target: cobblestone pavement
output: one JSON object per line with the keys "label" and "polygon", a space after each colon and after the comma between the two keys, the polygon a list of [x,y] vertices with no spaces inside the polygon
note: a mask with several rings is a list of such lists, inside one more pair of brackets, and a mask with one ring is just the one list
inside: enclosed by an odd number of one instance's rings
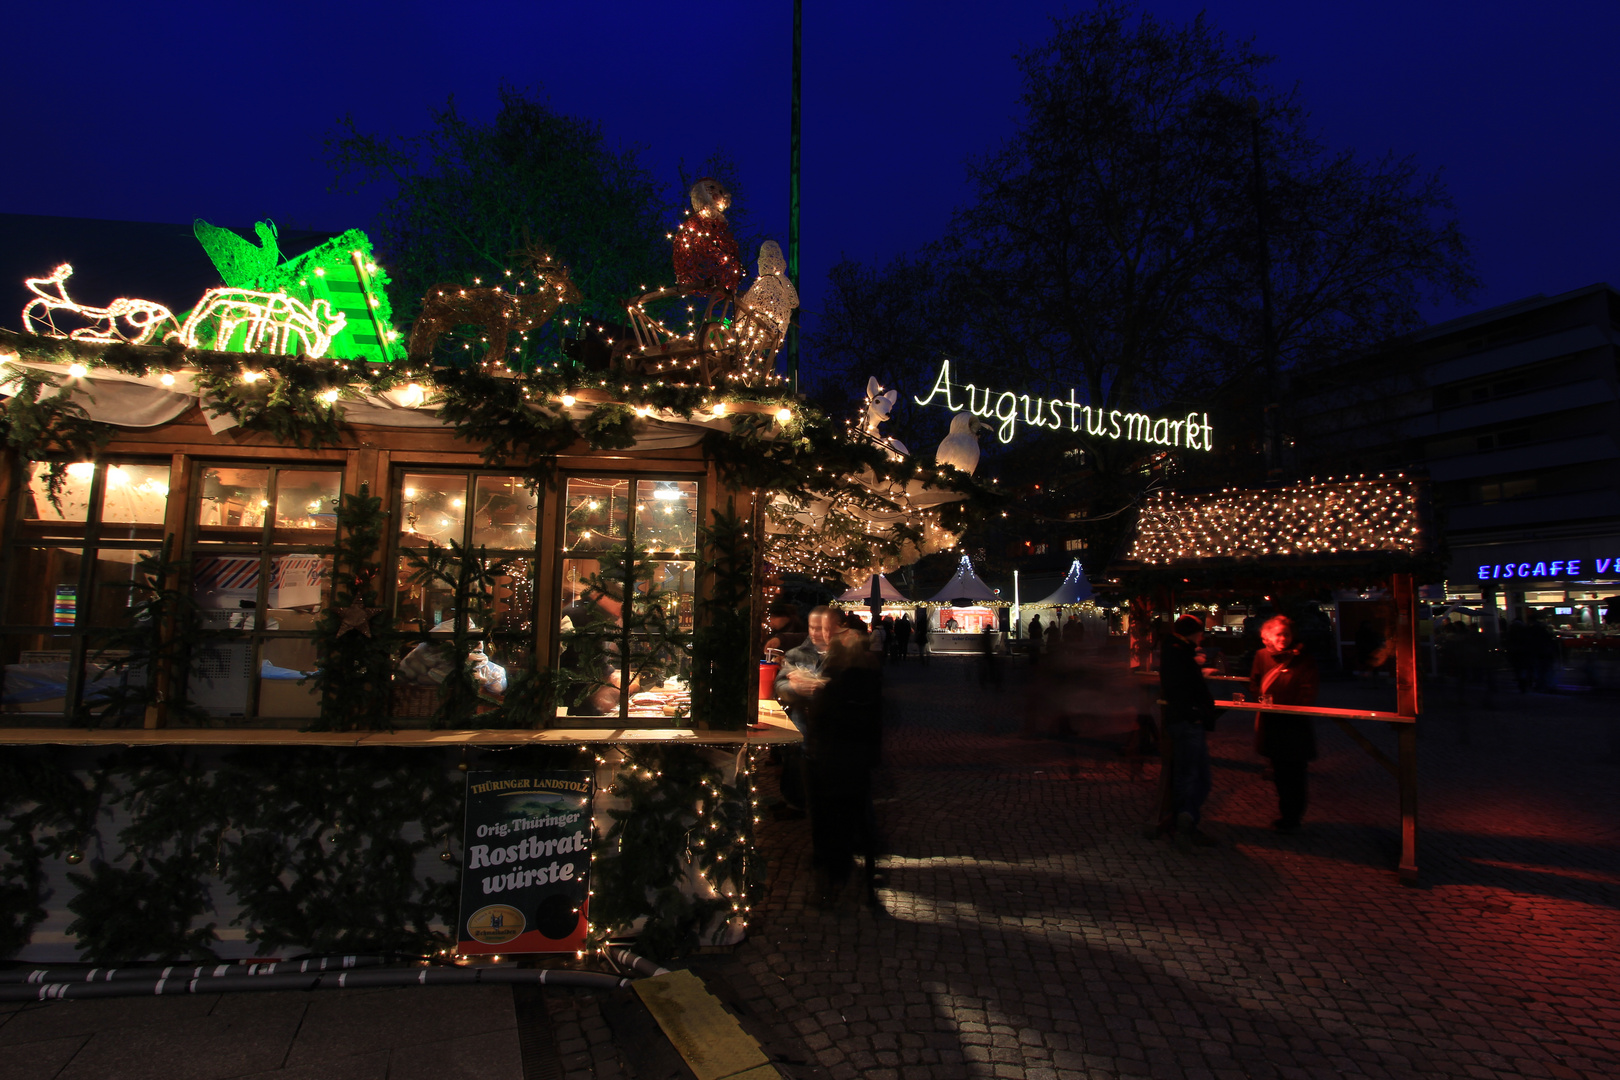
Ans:
{"label": "cobblestone pavement", "polygon": [[[766,818],[761,835],[772,879],[748,940],[734,951],[690,962],[791,1080],[987,1077],[1128,1078],[1527,1077],[1620,1078],[1620,766],[1602,760],[1620,747],[1620,710],[1612,700],[1471,692],[1465,708],[1451,691],[1431,695],[1420,731],[1420,889],[1395,880],[1397,807],[1394,781],[1334,726],[1320,724],[1307,833],[1283,838],[1267,829],[1275,808],[1244,714],[1227,713],[1211,743],[1216,773],[1207,826],[1223,845],[1188,856],[1144,836],[1157,765],[1136,776],[1119,750],[1136,710],[1130,692],[1073,696],[1066,736],[1027,738],[1029,670],[1011,665],[999,692],[979,688],[970,661],[938,659],[888,669],[886,767],[878,778],[885,917],[866,912],[852,887],[832,913],[811,907],[807,823]],[[512,997],[501,987],[108,1001],[0,1010],[0,1076],[379,1078],[521,1075]],[[543,998],[566,1080],[633,1078],[640,1038],[608,1024],[615,1000],[598,994],[547,990]],[[1388,685],[1342,682],[1324,686],[1324,704],[1390,707]],[[1379,726],[1360,728],[1392,754],[1394,740]]]}
{"label": "cobblestone pavement", "polygon": [[[1273,835],[1274,794],[1253,751],[1250,715],[1227,713],[1211,742],[1216,774],[1207,827],[1223,844],[1190,856],[1143,837],[1157,765],[1135,780],[1118,750],[1134,710],[1078,718],[1070,738],[1023,739],[1023,671],[1012,668],[1000,693],[981,692],[963,661],[889,668],[889,729],[878,813],[887,848],[884,919],[859,909],[853,888],[831,915],[809,906],[808,830],[802,821],[768,822],[763,831],[774,882],[751,938],[732,958],[813,1067],[781,1066],[792,1077],[1285,1078],[1410,1076],[1608,1078],[1620,1073],[1620,767],[1600,762],[1618,722],[1613,702],[1502,694],[1462,711],[1444,694],[1431,702],[1420,736],[1420,889],[1396,882],[1398,808],[1393,780],[1334,726],[1318,722],[1323,754],[1313,766],[1308,831],[1295,837]],[[1388,686],[1343,682],[1325,687],[1324,703],[1377,707]],[[1360,728],[1393,754],[1393,740],[1381,725]]]}

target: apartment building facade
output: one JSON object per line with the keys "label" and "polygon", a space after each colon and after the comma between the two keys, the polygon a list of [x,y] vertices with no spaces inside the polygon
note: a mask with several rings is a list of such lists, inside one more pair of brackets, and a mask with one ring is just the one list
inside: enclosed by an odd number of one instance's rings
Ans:
{"label": "apartment building facade", "polygon": [[[1604,283],[1549,297],[1537,296],[1432,326],[1377,354],[1301,374],[1295,380],[1286,419],[1298,471],[1323,476],[1410,470],[1426,474],[1432,481],[1436,521],[1448,554],[1447,598],[1466,606],[1510,616],[1534,609],[1566,633],[1620,634],[1615,600],[1620,584],[1620,292]],[[1486,619],[1487,633],[1494,633],[1498,620]]]}

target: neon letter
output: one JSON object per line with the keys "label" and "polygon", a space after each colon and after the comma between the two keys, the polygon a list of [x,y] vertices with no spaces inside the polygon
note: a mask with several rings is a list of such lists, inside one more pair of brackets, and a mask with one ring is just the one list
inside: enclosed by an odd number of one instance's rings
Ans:
{"label": "neon letter", "polygon": [[992,392],[990,388],[984,389],[982,404],[976,401],[976,385],[971,383],[964,385],[969,399],[968,407],[972,414],[983,417],[989,417],[994,415],[990,402]]}
{"label": "neon letter", "polygon": [[946,398],[945,406],[952,412],[960,411],[955,403],[949,378],[950,368],[950,362],[946,360],[941,363],[941,368],[934,385],[927,399],[923,399],[914,397],[914,401],[921,406],[927,406],[937,394],[943,392]]}
{"label": "neon letter", "polygon": [[1187,446],[1191,449],[1208,449],[1208,446],[1200,447],[1198,441],[1198,435],[1197,414],[1193,412],[1188,413],[1185,422],[1187,429]]}
{"label": "neon letter", "polygon": [[1489,580],[1492,576],[1490,573],[1491,567],[1488,565],[1481,565],[1478,569],[1478,578],[1481,580]]}
{"label": "neon letter", "polygon": [[1018,406],[1018,396],[1009,391],[998,396],[995,412],[996,418],[1002,422],[998,434],[1000,441],[1004,444],[1010,443],[1016,427]]}
{"label": "neon letter", "polygon": [[[1068,397],[1068,406],[1070,413],[1069,429],[1071,432],[1078,430],[1076,422],[1076,412],[1082,407],[1075,401],[1073,388],[1071,388]],[[1088,410],[1088,424],[1089,422],[1089,406],[1082,406]]]}
{"label": "neon letter", "polygon": [[1121,433],[1121,429],[1118,418],[1122,415],[1122,411],[1116,409],[1109,412],[1109,420],[1112,430],[1109,436],[1114,439],[1118,439]]}

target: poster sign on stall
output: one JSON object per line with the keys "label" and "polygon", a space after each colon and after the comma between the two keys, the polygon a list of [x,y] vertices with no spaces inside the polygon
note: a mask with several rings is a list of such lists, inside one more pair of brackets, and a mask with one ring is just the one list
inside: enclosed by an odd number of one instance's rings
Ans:
{"label": "poster sign on stall", "polygon": [[583,947],[586,935],[593,773],[587,772],[472,772],[468,773],[458,952],[465,954],[572,952]]}

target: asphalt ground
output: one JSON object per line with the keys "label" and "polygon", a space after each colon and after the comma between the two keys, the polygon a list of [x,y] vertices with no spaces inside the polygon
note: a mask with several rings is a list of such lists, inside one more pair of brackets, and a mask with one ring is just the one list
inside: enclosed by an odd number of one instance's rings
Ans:
{"label": "asphalt ground", "polygon": [[[1222,844],[1188,855],[1145,836],[1158,765],[1121,754],[1139,699],[1129,679],[1092,653],[1079,674],[1053,680],[1012,660],[999,686],[981,686],[970,659],[894,664],[886,674],[885,766],[877,778],[882,913],[868,911],[854,886],[828,911],[813,905],[807,822],[767,816],[760,835],[772,879],[745,944],[688,961],[788,1077],[1295,1078],[1420,1076],[1602,1078],[1620,1077],[1620,766],[1607,759],[1620,743],[1620,704],[1609,698],[1430,688],[1420,726],[1419,887],[1396,881],[1398,809],[1394,781],[1340,730],[1321,721],[1305,832],[1274,835],[1275,795],[1252,748],[1251,716],[1228,712],[1211,740],[1215,779],[1205,826]],[[548,990],[538,1004],[489,987],[62,1003],[0,1011],[0,1077],[523,1077],[519,1027],[544,1027],[554,1077],[681,1077],[681,1066],[624,996]],[[1394,696],[1387,683],[1328,680],[1323,703],[1375,708]],[[1378,724],[1358,728],[1392,754],[1395,740]]]}

